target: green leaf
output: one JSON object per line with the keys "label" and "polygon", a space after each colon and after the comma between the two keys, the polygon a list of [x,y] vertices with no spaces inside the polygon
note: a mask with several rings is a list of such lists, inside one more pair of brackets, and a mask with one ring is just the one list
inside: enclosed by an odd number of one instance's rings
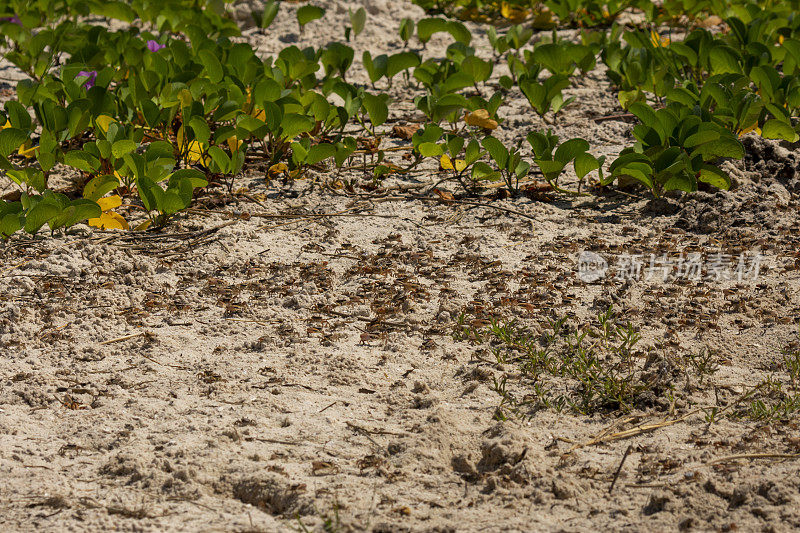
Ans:
{"label": "green leaf", "polygon": [[413,20],[409,18],[404,18],[401,22],[399,29],[399,34],[401,38],[404,42],[408,42],[413,35],[415,27],[415,24]]}
{"label": "green leaf", "polygon": [[353,30],[354,35],[357,36],[363,31],[366,21],[367,16],[366,11],[364,7],[360,7],[359,9],[354,12],[351,10],[349,10],[349,16],[350,20]]}
{"label": "green leaf", "polygon": [[221,82],[224,76],[223,68],[217,56],[211,51],[207,49],[203,49],[198,52],[198,57],[209,76],[212,82],[217,83]]}
{"label": "green leaf", "polygon": [[575,67],[573,62],[566,52],[562,43],[547,43],[538,45],[534,50],[533,57],[534,61],[541,64],[554,75],[567,75],[571,74]]}
{"label": "green leaf", "polygon": [[12,126],[24,130],[29,130],[32,122],[31,118],[25,107],[15,100],[10,100],[5,103],[4,107],[7,113]]}
{"label": "green leaf", "polygon": [[61,213],[62,209],[57,205],[46,200],[42,200],[27,211],[24,227],[25,231],[31,234],[35,233],[46,223]]}
{"label": "green leaf", "polygon": [[740,159],[744,157],[744,148],[741,142],[733,136],[729,137],[723,137],[717,140],[701,145],[692,152],[691,156],[702,155],[704,160],[707,161],[719,158],[725,158]]}
{"label": "green leaf", "polygon": [[710,142],[718,140],[721,134],[717,131],[710,130],[706,130],[702,130],[695,133],[686,138],[683,144],[686,148],[690,148]]}
{"label": "green leaf", "polygon": [[134,10],[127,3],[116,1],[104,1],[90,4],[92,13],[104,17],[118,19],[127,22],[132,22],[137,16]]}
{"label": "green leaf", "polygon": [[127,139],[123,139],[113,143],[112,148],[112,154],[115,158],[119,159],[130,153],[135,151],[137,147],[135,142],[131,140]]}
{"label": "green leaf", "polygon": [[554,154],[554,159],[559,162],[564,166],[569,162],[576,158],[580,154],[585,153],[589,148],[589,143],[583,139],[575,138],[566,141],[560,145],[559,145]]}
{"label": "green leaf", "polygon": [[417,24],[417,38],[424,44],[429,41],[433,34],[441,32],[445,32],[449,31],[448,21],[438,18],[427,18],[420,20]]}
{"label": "green leaf", "polygon": [[220,148],[216,146],[211,146],[208,150],[208,154],[212,159],[218,168],[218,171],[224,174],[229,172],[231,162],[229,156]]}
{"label": "green leaf", "polygon": [[112,175],[106,174],[107,175],[98,176],[90,180],[85,186],[83,192],[83,197],[92,201],[96,201],[119,186],[119,179]]}
{"label": "green leaf", "polygon": [[559,161],[550,160],[534,159],[534,161],[541,171],[544,176],[548,181],[552,181],[556,179],[564,169],[566,163],[563,163]]}
{"label": "green leaf", "polygon": [[551,157],[552,149],[547,136],[539,132],[530,132],[527,136],[527,140],[532,147],[535,157],[542,159],[546,157]]}
{"label": "green leaf", "polygon": [[200,116],[193,116],[188,123],[194,134],[196,140],[202,145],[208,145],[211,134],[210,128],[205,120]]}
{"label": "green leaf", "polygon": [[708,164],[704,164],[700,171],[699,181],[703,182],[724,190],[729,190],[731,183],[730,176],[721,169],[713,165]]}
{"label": "green leaf", "polygon": [[271,0],[265,4],[264,10],[262,16],[261,14],[260,26],[262,29],[266,29],[271,25],[275,18],[277,14],[279,9],[279,5],[277,1]]}
{"label": "green leaf", "polygon": [[[159,211],[167,215],[171,215],[180,211],[188,207],[189,202],[185,201],[178,191],[171,189],[162,193],[159,199]],[[157,191],[162,191],[159,187]]]}
{"label": "green leaf", "polygon": [[389,55],[386,66],[386,77],[391,78],[400,72],[420,65],[421,61],[420,57],[416,53],[410,52],[401,52],[390,56]]}
{"label": "green leaf", "polygon": [[384,54],[378,56],[373,59],[369,51],[365,51],[362,55],[362,62],[369,76],[370,80],[373,84],[386,74],[387,69],[388,57]]}
{"label": "green leaf", "polygon": [[335,155],[336,149],[334,145],[329,143],[321,143],[311,147],[308,151],[308,154],[305,160],[307,164],[316,164]]}
{"label": "green leaf", "polygon": [[389,112],[385,96],[383,97],[367,93],[365,93],[362,98],[362,104],[369,115],[370,121],[374,127],[380,126],[387,120]]}
{"label": "green leaf", "polygon": [[304,5],[298,9],[296,16],[301,30],[307,24],[312,21],[322,18],[325,14],[325,10],[317,6],[309,5]]}
{"label": "green leaf", "polygon": [[265,122],[249,115],[240,115],[237,120],[237,126],[252,134],[261,128],[266,127]]}
{"label": "green leaf", "polygon": [[146,210],[149,212],[157,209],[158,207],[155,195],[153,193],[153,189],[160,189],[160,187],[147,177],[143,175],[136,177],[136,185],[139,196]]}
{"label": "green leaf", "polygon": [[481,161],[477,161],[473,166],[471,172],[471,176],[473,180],[477,181],[486,180],[490,181],[494,181],[500,178],[500,174],[490,167],[487,163]]}
{"label": "green leaf", "polygon": [[24,131],[20,129],[11,127],[13,128],[7,128],[0,130],[0,155],[7,157],[16,150],[29,139],[28,134]]}
{"label": "green leaf", "polygon": [[734,49],[724,45],[713,46],[709,53],[709,58],[712,74],[741,73],[742,69],[739,61],[740,57]]}
{"label": "green leaf", "polygon": [[84,171],[88,173],[94,173],[98,170],[100,163],[98,159],[85,151],[79,150],[73,150],[65,154],[64,161],[65,164]]}
{"label": "green leaf", "polygon": [[507,148],[496,138],[489,136],[481,141],[482,146],[487,150],[500,169],[504,169],[508,161],[509,153]]}
{"label": "green leaf", "polygon": [[640,120],[642,124],[651,128],[656,128],[659,123],[657,116],[652,107],[645,103],[637,102],[629,104],[628,110]]}
{"label": "green leaf", "polygon": [[441,145],[431,142],[423,142],[416,148],[423,157],[436,157],[442,155],[444,151]]}
{"label": "green leaf", "polygon": [[784,121],[777,119],[770,119],[763,125],[761,136],[768,139],[780,139],[795,143],[798,139],[798,135],[792,127]]}
{"label": "green leaf", "polygon": [[315,122],[306,116],[294,113],[287,113],[281,122],[281,126],[282,132],[281,137],[285,139],[292,139],[301,133],[309,131],[313,129]]}
{"label": "green leaf", "polygon": [[208,185],[207,181],[204,173],[196,169],[180,169],[169,175],[168,185],[172,187],[181,182],[188,182],[193,188],[200,187],[204,187]]}
{"label": "green leaf", "polygon": [[465,142],[464,138],[458,135],[449,135],[446,143],[448,152],[453,159],[457,158],[461,151],[463,147]]}
{"label": "green leaf", "polygon": [[580,154],[575,158],[574,165],[575,172],[579,179],[583,179],[589,173],[600,168],[600,163],[597,158],[585,152]]}
{"label": "green leaf", "polygon": [[455,40],[469,46],[472,38],[471,32],[467,29],[465,25],[460,22],[453,20],[448,22],[446,30],[452,35]]}
{"label": "green leaf", "polygon": [[22,229],[25,222],[24,216],[19,213],[8,213],[0,217],[0,233],[9,236],[21,229]]}
{"label": "green leaf", "polygon": [[467,146],[465,153],[465,163],[467,166],[471,165],[479,159],[482,155],[479,144],[476,139],[471,139]]}
{"label": "green leaf", "polygon": [[673,175],[664,183],[662,187],[664,191],[679,190],[686,192],[693,192],[697,191],[697,183],[695,177],[687,171],[683,171]]}
{"label": "green leaf", "polygon": [[70,203],[70,207],[69,211],[65,210],[65,215],[64,219],[59,221],[64,227],[70,227],[77,223],[93,218],[101,217],[102,211],[100,207],[95,201],[87,199],[76,199]]}
{"label": "green leaf", "polygon": [[484,82],[490,78],[493,70],[493,63],[489,61],[485,61],[475,56],[468,56],[461,62],[461,70],[470,76],[474,83]]}

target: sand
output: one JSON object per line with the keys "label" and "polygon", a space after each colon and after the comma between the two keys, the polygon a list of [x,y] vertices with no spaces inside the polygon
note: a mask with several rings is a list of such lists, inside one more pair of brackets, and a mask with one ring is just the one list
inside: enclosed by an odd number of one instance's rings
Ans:
{"label": "sand", "polygon": [[[307,181],[266,183],[263,170],[252,166],[235,184],[261,203],[213,190],[161,233],[107,233],[79,224],[66,235],[16,236],[0,248],[0,527],[4,531],[283,531],[293,529],[357,531],[666,531],[788,531],[800,528],[800,464],[797,420],[762,422],[708,416],[708,408],[737,409],[746,393],[768,376],[787,382],[779,366],[785,349],[797,349],[800,297],[797,147],[749,136],[745,161],[726,163],[736,182],[733,190],[671,196],[654,202],[644,191],[630,190],[574,198],[563,196],[477,199],[443,183],[458,201],[443,204],[430,189],[442,177],[433,163],[409,180],[386,179],[379,189],[329,190]],[[587,323],[610,306],[642,332],[641,353],[653,354],[667,393],[639,402],[631,413],[601,412],[588,416],[548,410],[497,420],[500,398],[492,385],[505,376],[510,390],[521,396],[528,392],[515,363],[498,363],[489,344],[455,339],[459,315],[478,327],[497,316],[541,331],[549,319],[567,316],[575,326]],[[621,112],[602,69],[576,79],[568,93],[578,98],[551,126],[561,137],[582,136],[590,140],[595,154],[615,155],[629,142],[629,121],[592,119]],[[762,258],[757,279],[616,279],[624,253],[677,259],[691,252]],[[243,35],[266,58],[289,43],[316,47],[343,38],[349,2],[331,1],[326,18],[298,31],[293,4],[285,4],[269,31],[246,29]],[[374,55],[403,47],[395,33],[400,17],[423,18],[422,11],[406,2],[370,1],[366,30],[351,43],[357,54],[350,81],[367,83],[358,58],[366,48]],[[519,93],[510,95],[497,136],[518,140],[531,130],[547,128]],[[396,82],[390,127],[420,117],[409,102],[415,90]],[[579,276],[579,258],[586,249],[608,260],[610,271],[589,284]],[[701,378],[688,356],[712,349],[717,372]],[[438,35],[426,46],[425,55],[441,56],[449,40]],[[480,29],[473,26],[478,52],[489,58],[488,44]],[[632,437],[609,440],[615,433],[638,426]],[[368,184],[357,170],[341,177]]]}

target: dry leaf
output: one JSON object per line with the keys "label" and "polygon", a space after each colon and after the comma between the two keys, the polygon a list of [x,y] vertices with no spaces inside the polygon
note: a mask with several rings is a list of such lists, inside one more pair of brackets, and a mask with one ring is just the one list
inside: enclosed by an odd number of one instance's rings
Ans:
{"label": "dry leaf", "polygon": [[283,162],[272,165],[268,170],[268,178],[275,178],[280,176],[288,171],[288,166]]}
{"label": "dry leaf", "polygon": [[497,121],[491,119],[488,111],[484,109],[479,109],[465,115],[465,122],[469,125],[479,127],[486,130],[495,130],[498,126]]}
{"label": "dry leaf", "polygon": [[337,473],[340,469],[334,464],[326,461],[314,460],[312,463],[312,475],[329,475]]}
{"label": "dry leaf", "polygon": [[553,189],[552,185],[546,182],[540,181],[534,181],[534,182],[527,184],[522,189],[529,192],[534,192],[539,193],[552,191]]}
{"label": "dry leaf", "polygon": [[392,136],[396,138],[400,138],[406,140],[411,140],[414,133],[420,129],[420,124],[410,124],[403,126],[394,126],[392,130]]}
{"label": "dry leaf", "polygon": [[433,191],[443,202],[448,203],[453,202],[455,199],[452,193],[435,188]]}
{"label": "dry leaf", "polygon": [[716,26],[723,22],[721,18],[715,15],[711,15],[711,16],[699,21],[698,26],[704,28],[708,28]]}

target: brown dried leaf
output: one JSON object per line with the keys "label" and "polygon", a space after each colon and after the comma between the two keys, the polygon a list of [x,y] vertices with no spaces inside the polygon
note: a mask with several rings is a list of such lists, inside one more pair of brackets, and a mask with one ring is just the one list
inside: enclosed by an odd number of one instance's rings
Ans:
{"label": "brown dried leaf", "polygon": [[420,129],[420,124],[413,123],[403,126],[394,126],[392,130],[392,137],[399,138],[406,140],[411,140],[414,133]]}
{"label": "brown dried leaf", "polygon": [[435,188],[433,191],[442,201],[446,203],[452,203],[455,199],[452,193]]}

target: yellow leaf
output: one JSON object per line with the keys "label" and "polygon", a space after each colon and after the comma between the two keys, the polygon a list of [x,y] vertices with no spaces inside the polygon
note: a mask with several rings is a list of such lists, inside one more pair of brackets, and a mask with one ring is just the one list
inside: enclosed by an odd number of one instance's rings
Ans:
{"label": "yellow leaf", "polygon": [[517,6],[512,5],[507,2],[502,2],[501,7],[501,15],[505,18],[509,20],[513,23],[520,23],[524,21],[528,16],[528,12],[526,9],[522,9]]}
{"label": "yellow leaf", "polygon": [[126,220],[120,215],[114,212],[103,212],[99,218],[92,218],[88,220],[89,226],[96,227],[103,229],[115,229],[130,230],[129,226]]}
{"label": "yellow leaf", "polygon": [[465,115],[465,122],[469,125],[476,126],[488,130],[493,130],[498,127],[498,123],[489,117],[489,112],[484,109],[479,109]]}
{"label": "yellow leaf", "polygon": [[784,42],[784,37],[783,35],[779,35],[778,40],[779,44],[781,44],[781,46]]}
{"label": "yellow leaf", "polygon": [[183,89],[178,93],[178,97],[182,107],[187,107],[191,106],[193,99],[191,92],[187,89]]}
{"label": "yellow leaf", "polygon": [[447,154],[443,154],[440,159],[440,167],[446,170],[454,170],[454,168],[450,158]]}
{"label": "yellow leaf", "polygon": [[186,155],[188,161],[193,162],[201,163],[207,167],[210,163],[211,159],[209,155],[204,155],[203,146],[196,140],[192,140],[189,144]]}
{"label": "yellow leaf", "polygon": [[275,178],[288,171],[288,166],[284,163],[278,163],[271,166],[268,170],[268,174],[269,178]]}
{"label": "yellow leaf", "polygon": [[455,170],[460,173],[461,172],[466,168],[466,164],[465,160],[457,159],[454,161]]}
{"label": "yellow leaf", "polygon": [[227,139],[227,143],[232,153],[236,151],[240,148],[244,141],[238,140],[236,136],[232,136]]}
{"label": "yellow leaf", "polygon": [[654,29],[651,33],[651,42],[654,47],[667,47],[670,43],[670,39],[667,37],[661,37]]}
{"label": "yellow leaf", "polygon": [[103,212],[110,211],[110,210],[120,206],[122,203],[122,198],[118,195],[113,195],[108,197],[100,198],[97,202]]}
{"label": "yellow leaf", "polygon": [[111,123],[116,122],[113,118],[107,115],[99,115],[96,119],[96,123],[104,133],[107,133],[109,127]]}
{"label": "yellow leaf", "polygon": [[31,147],[29,146],[30,142],[26,142],[21,145],[18,150],[19,155],[23,156],[29,159],[35,157],[35,152],[39,150],[39,146],[35,146]]}
{"label": "yellow leaf", "polygon": [[264,109],[254,109],[252,116],[255,118],[263,121],[266,122],[266,114]]}
{"label": "yellow leaf", "polygon": [[740,137],[741,137],[750,132],[754,132],[759,135],[761,135],[761,130],[758,126],[757,122],[750,126],[740,131],[739,136]]}
{"label": "yellow leaf", "polygon": [[144,231],[149,228],[151,224],[151,220],[147,220],[137,225],[134,229],[134,231]]}
{"label": "yellow leaf", "polygon": [[12,127],[10,121],[11,120],[6,119],[6,121],[3,125],[1,129],[11,128]]}
{"label": "yellow leaf", "polygon": [[178,130],[176,137],[178,147],[182,154],[190,162],[201,163],[207,167],[210,163],[211,159],[209,155],[204,154],[203,146],[196,140],[189,141],[188,146],[185,146],[183,124]]}

